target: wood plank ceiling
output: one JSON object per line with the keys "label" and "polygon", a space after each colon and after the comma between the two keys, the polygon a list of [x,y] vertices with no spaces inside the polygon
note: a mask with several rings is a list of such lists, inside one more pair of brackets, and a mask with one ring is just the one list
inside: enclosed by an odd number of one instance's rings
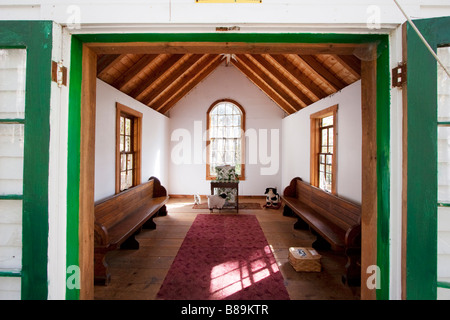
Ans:
{"label": "wood plank ceiling", "polygon": [[335,93],[361,78],[361,62],[355,55],[330,53],[318,54],[280,54],[241,53],[237,54],[228,53],[224,54],[210,53],[206,54],[196,53],[162,53],[148,54],[132,53],[111,54],[98,54],[97,77],[105,82],[164,115],[181,99],[222,63],[235,67],[247,77],[283,110],[288,114],[294,113],[325,97]]}

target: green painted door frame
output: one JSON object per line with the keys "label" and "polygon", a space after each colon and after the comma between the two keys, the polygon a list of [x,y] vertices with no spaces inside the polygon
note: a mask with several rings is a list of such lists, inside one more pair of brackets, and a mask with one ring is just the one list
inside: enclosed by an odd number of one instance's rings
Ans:
{"label": "green painted door frame", "polygon": [[23,178],[23,196],[11,197],[23,200],[22,244],[22,269],[20,273],[12,275],[21,277],[21,298],[35,300],[48,299],[48,261],[47,257],[48,249],[48,183],[49,161],[50,113],[51,71],[52,33],[53,24],[49,21],[0,21],[0,48],[27,48],[26,71],[25,119],[20,122],[25,124]]}
{"label": "green painted door frame", "polygon": [[[437,62],[420,39],[411,25],[407,23],[404,30],[406,38],[407,88],[407,177],[406,185],[407,189],[407,226],[406,239],[407,243],[406,260],[406,299],[436,299],[437,293],[437,160]],[[435,52],[439,46],[450,45],[450,17],[414,20],[415,24]]]}
{"label": "green painted door frame", "polygon": [[[85,34],[72,36],[70,78],[69,108],[68,195],[67,265],[79,265],[78,240],[79,214],[80,159],[81,91],[81,82],[83,43],[152,42],[233,42],[256,43],[377,43],[377,117],[377,190],[378,194],[377,213],[377,263],[379,267],[381,283],[376,293],[377,299],[389,299],[389,228],[390,182],[389,159],[390,133],[389,129],[390,93],[389,46],[388,35],[364,34],[294,34],[289,34]],[[66,299],[79,299],[80,293],[78,289],[66,290]]]}

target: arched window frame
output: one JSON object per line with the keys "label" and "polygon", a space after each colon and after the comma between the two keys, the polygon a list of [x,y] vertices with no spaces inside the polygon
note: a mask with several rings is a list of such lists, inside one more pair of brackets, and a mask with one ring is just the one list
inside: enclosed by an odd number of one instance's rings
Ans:
{"label": "arched window frame", "polygon": [[206,151],[206,180],[215,180],[216,176],[211,174],[210,169],[210,158],[211,156],[210,151],[210,146],[211,142],[210,137],[211,121],[211,112],[218,104],[226,102],[230,103],[236,106],[240,110],[241,114],[241,172],[239,176],[239,180],[245,180],[245,130],[246,116],[244,108],[237,102],[231,99],[221,99],[214,102],[208,109],[206,115],[207,119],[206,124],[207,122],[207,128]]}

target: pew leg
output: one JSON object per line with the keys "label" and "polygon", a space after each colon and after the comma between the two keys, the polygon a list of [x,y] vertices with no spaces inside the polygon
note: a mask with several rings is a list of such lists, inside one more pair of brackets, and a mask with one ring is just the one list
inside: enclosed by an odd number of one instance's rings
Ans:
{"label": "pew leg", "polygon": [[130,250],[139,249],[139,243],[136,239],[135,236],[141,231],[139,230],[129,237],[120,245],[120,249]]}
{"label": "pew leg", "polygon": [[315,235],[316,235],[316,240],[312,243],[312,247],[317,250],[328,250],[332,247],[331,246],[322,236],[321,237],[318,233],[312,229],[311,228],[311,232]]}
{"label": "pew leg", "polygon": [[299,217],[298,216],[296,223],[294,225],[294,229],[303,230],[307,230],[309,229],[309,225],[303,220]]}
{"label": "pew leg", "polygon": [[94,283],[100,285],[109,285],[111,277],[108,264],[106,261],[106,256],[107,250],[103,248],[97,249],[96,247],[94,254]]}
{"label": "pew leg", "polygon": [[166,205],[163,205],[159,210],[157,214],[157,216],[166,216],[167,214],[167,210]]}
{"label": "pew leg", "polygon": [[361,286],[361,248],[346,248],[347,263],[345,267],[346,273],[342,277],[342,282],[350,286]]}
{"label": "pew leg", "polygon": [[146,221],[143,225],[143,229],[156,229],[156,224],[153,219],[153,217],[150,218],[150,219]]}
{"label": "pew leg", "polygon": [[293,217],[297,216],[293,213],[292,209],[289,206],[285,205],[284,204],[283,211],[283,216]]}

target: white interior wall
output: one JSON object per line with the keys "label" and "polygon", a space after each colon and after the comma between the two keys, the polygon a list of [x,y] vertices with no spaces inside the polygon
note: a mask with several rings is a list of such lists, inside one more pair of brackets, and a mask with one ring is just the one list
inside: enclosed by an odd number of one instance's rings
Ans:
{"label": "white interior wall", "polygon": [[[175,194],[191,195],[198,193],[202,195],[210,194],[210,184],[206,177],[205,144],[204,133],[206,129],[206,111],[216,100],[228,98],[237,101],[246,111],[246,132],[248,136],[246,140],[246,180],[239,183],[239,195],[263,195],[266,187],[274,187],[281,188],[281,121],[285,113],[244,75],[234,67],[222,64],[170,110],[171,160],[169,165],[170,193]],[[186,142],[184,157],[180,150],[183,146]],[[183,143],[180,135],[186,138]]]}
{"label": "white interior wall", "polygon": [[362,141],[361,108],[361,81],[357,81],[339,92],[321,100],[283,119],[282,124],[282,180],[283,188],[287,186],[294,177],[300,177],[305,181],[310,182],[310,114],[332,106],[338,104],[337,123],[337,194],[354,202],[361,203],[361,150]]}
{"label": "white interior wall", "polygon": [[96,122],[95,135],[95,186],[94,197],[95,201],[102,199],[115,193],[115,152],[116,102],[118,102],[142,113],[143,113],[142,124],[142,145],[141,182],[147,181],[149,177],[154,176],[158,178],[163,186],[168,190],[168,185],[169,181],[168,176],[167,158],[169,153],[168,146],[169,144],[168,139],[169,119],[165,116],[155,111],[136,100],[126,95],[97,78]]}

